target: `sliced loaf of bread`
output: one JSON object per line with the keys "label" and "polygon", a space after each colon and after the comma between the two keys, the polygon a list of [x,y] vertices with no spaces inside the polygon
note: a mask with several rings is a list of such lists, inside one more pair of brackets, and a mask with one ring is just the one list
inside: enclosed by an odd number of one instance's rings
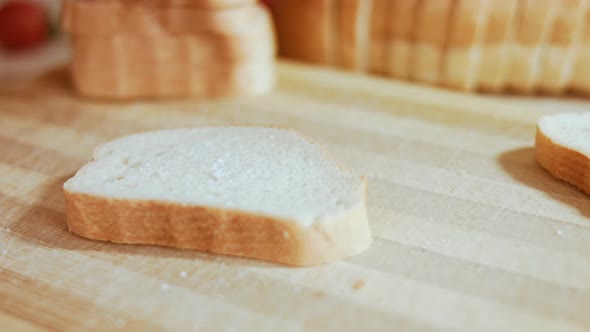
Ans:
{"label": "sliced loaf of bread", "polygon": [[68,225],[72,232],[87,238],[122,243],[150,244],[203,250],[215,253],[252,257],[295,265],[309,265],[327,262],[361,252],[372,242],[365,207],[367,184],[365,179],[357,176],[342,166],[321,147],[294,131],[263,127],[205,127],[201,128],[168,130],[131,135],[107,143],[95,149],[94,160],[79,170],[64,186]]}

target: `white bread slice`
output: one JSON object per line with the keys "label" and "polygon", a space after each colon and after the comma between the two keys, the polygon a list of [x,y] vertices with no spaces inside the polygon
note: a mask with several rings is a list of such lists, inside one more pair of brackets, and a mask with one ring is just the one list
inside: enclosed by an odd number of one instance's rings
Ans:
{"label": "white bread slice", "polygon": [[488,9],[490,5],[490,0],[459,0],[452,14],[447,45],[446,46],[442,81],[444,85],[454,88],[467,91],[474,90],[477,86],[481,61],[482,45],[484,41],[488,17]]}
{"label": "white bread slice", "polygon": [[574,68],[572,74],[570,85],[571,90],[577,93],[590,94],[590,10],[587,6],[583,14],[583,20],[581,23],[581,29],[579,38],[580,40],[574,59]]}
{"label": "white bread slice", "polygon": [[452,0],[423,0],[418,7],[418,11],[416,17],[415,34],[411,60],[411,78],[428,83],[439,83],[443,60],[444,48],[447,36],[448,24],[453,6],[455,2]]}
{"label": "white bread slice", "polygon": [[274,22],[279,46],[279,55],[287,58],[291,58],[316,64],[327,65],[333,63],[333,36],[334,24],[332,21],[334,0],[290,0],[286,1],[272,1],[270,7],[274,18]]}
{"label": "white bread slice", "polygon": [[293,131],[266,127],[204,127],[142,133],[120,138],[99,146],[94,153],[94,160],[80,169],[75,176],[64,184],[67,219],[71,231],[86,238],[123,243],[150,244],[203,250],[215,253],[252,257],[295,265],[312,265],[331,261],[361,252],[370,245],[371,237],[366,214],[366,179],[356,176],[337,162],[319,145]]}
{"label": "white bread slice", "polygon": [[364,72],[368,71],[369,57],[370,25],[372,9],[372,0],[348,0],[339,2],[339,11],[338,24],[340,55],[341,56],[339,66],[348,70],[360,72]]}
{"label": "white bread slice", "polygon": [[404,1],[393,1],[390,8],[391,18],[391,22],[390,43],[388,51],[388,72],[392,77],[403,79],[409,78],[410,73],[411,55],[415,23],[415,17],[419,2],[419,0],[406,0]]}
{"label": "white bread slice", "polygon": [[500,92],[504,87],[504,81],[507,74],[507,67],[509,59],[510,46],[513,38],[513,32],[517,27],[515,18],[517,18],[518,0],[506,0],[494,2],[489,9],[488,25],[482,46],[481,59],[478,87],[482,90],[492,92]]}
{"label": "white bread slice", "polygon": [[556,7],[559,1],[551,0],[522,0],[523,5],[521,11],[519,28],[516,35],[516,39],[512,46],[510,67],[507,82],[507,87],[512,90],[522,93],[532,93],[537,88],[539,81],[540,65],[539,65],[542,48],[546,45],[556,14]]}
{"label": "white bread slice", "polygon": [[373,0],[371,19],[369,55],[369,71],[374,74],[383,75],[387,74],[387,61],[390,29],[389,29],[392,1],[388,0]]}
{"label": "white bread slice", "polygon": [[590,194],[590,181],[587,175],[589,171],[590,159],[590,113],[562,113],[542,117],[538,123],[535,144],[535,156],[539,164],[557,178],[564,180],[574,185],[581,190]]}

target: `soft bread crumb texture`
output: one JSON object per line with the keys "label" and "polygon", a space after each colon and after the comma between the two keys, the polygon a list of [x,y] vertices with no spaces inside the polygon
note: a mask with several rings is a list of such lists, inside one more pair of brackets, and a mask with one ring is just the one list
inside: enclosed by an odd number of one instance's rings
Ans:
{"label": "soft bread crumb texture", "polygon": [[94,161],[83,167],[74,177],[65,183],[64,188],[71,191],[117,198],[167,201],[187,204],[244,210],[296,220],[303,226],[308,226],[331,214],[343,212],[359,202],[359,178],[343,168],[318,145],[309,142],[295,132],[272,128],[225,127],[219,128],[185,129],[134,135],[115,140],[97,148],[94,155]]}
{"label": "soft bread crumb texture", "polygon": [[586,155],[590,155],[590,113],[566,113],[564,114],[557,114],[544,116],[539,121],[538,125],[540,130],[555,143],[580,152]]}
{"label": "soft bread crumb texture", "polygon": [[132,135],[106,143],[95,150],[94,159],[64,184],[68,224],[73,232],[88,238],[115,242],[153,244],[204,250],[219,253],[261,258],[296,265],[317,264],[356,254],[369,246],[371,237],[366,215],[366,179],[357,176],[342,166],[319,145],[293,131],[267,127],[205,127],[201,128],[168,130]]}

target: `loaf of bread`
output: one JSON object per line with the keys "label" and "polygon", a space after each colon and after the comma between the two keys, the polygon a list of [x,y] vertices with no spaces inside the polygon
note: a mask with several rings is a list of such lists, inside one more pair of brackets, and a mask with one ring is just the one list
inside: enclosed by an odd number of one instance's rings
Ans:
{"label": "loaf of bread", "polygon": [[213,0],[193,2],[202,6],[164,6],[164,0],[159,6],[132,0],[111,0],[101,1],[79,0],[65,0],[62,14],[62,27],[70,36],[73,53],[71,72],[73,87],[84,96],[107,98],[166,98],[183,97],[204,98],[261,94],[271,90],[275,83],[274,59],[276,51],[272,21],[266,9],[252,1],[240,0]]}
{"label": "loaf of bread", "polygon": [[310,265],[328,262],[361,252],[370,245],[371,236],[366,213],[366,179],[357,176],[342,166],[319,145],[293,131],[267,127],[206,127],[202,128],[168,130],[137,134],[117,139],[99,146],[94,153],[94,160],[80,169],[64,186],[67,221],[71,232],[91,239],[123,243],[150,244],[202,250],[216,253],[251,257],[295,265]]}
{"label": "loaf of bread", "polygon": [[[277,26],[293,22],[305,11],[308,24],[300,29],[302,35],[323,35],[313,45],[303,43],[281,29],[277,30],[280,55],[286,57],[344,69],[439,85],[465,91],[512,91],[529,94],[538,92],[556,94],[572,91],[590,94],[590,0],[403,0],[345,0],[291,1],[274,1],[271,6]],[[320,50],[332,50],[332,55],[321,57],[300,57],[301,54]],[[330,9],[321,12],[309,10],[312,2]],[[313,30],[320,26],[322,30]]]}

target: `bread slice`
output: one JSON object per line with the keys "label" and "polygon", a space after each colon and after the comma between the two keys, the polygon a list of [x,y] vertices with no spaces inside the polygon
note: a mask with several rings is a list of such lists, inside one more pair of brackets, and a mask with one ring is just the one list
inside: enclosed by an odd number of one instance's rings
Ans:
{"label": "bread slice", "polygon": [[66,0],[65,0],[62,6],[61,23],[62,30],[71,34],[101,36],[110,36],[120,33],[125,33],[149,35],[203,33],[226,35],[245,34],[250,27],[255,30],[262,17],[267,16],[265,8],[256,4],[213,9],[173,7],[160,7],[148,6],[138,1],[127,3],[123,1]]}
{"label": "bread slice", "polygon": [[518,5],[519,0],[506,0],[494,2],[489,8],[488,24],[483,43],[481,47],[481,60],[478,83],[478,88],[485,91],[494,92],[499,92],[504,89],[505,77],[509,74],[507,69],[510,53],[510,48],[513,38],[513,31],[518,27],[516,21]]}
{"label": "bread slice", "polygon": [[349,70],[360,72],[367,72],[369,65],[369,58],[370,26],[372,10],[372,0],[348,0],[339,2],[338,23],[340,58],[340,67]]}
{"label": "bread slice", "polygon": [[443,61],[444,48],[447,37],[449,19],[454,5],[456,1],[450,0],[422,0],[417,10],[414,42],[411,60],[412,71],[411,76],[414,80],[430,83],[439,83],[441,71]]}
{"label": "bread slice", "polygon": [[373,0],[370,28],[369,63],[369,72],[374,74],[385,75],[387,72],[387,68],[388,48],[390,36],[389,37],[390,30],[389,28],[391,11],[392,1],[388,0]]}
{"label": "bread slice", "polygon": [[64,186],[67,220],[70,230],[78,235],[92,239],[123,243],[150,244],[202,250],[216,253],[251,257],[295,265],[309,265],[327,262],[359,253],[367,248],[371,241],[365,206],[367,182],[342,166],[321,147],[294,131],[262,127],[206,127],[202,128],[168,130],[137,134],[117,139],[100,146],[94,151],[94,160],[80,169]]}
{"label": "bread slice", "polygon": [[333,32],[335,25],[332,18],[333,14],[334,0],[291,0],[287,1],[272,1],[270,7],[274,18],[274,22],[279,45],[279,55],[286,57],[317,64],[326,65],[333,63]]}
{"label": "bread slice", "polygon": [[485,33],[487,27],[489,0],[459,0],[453,11],[450,25],[448,41],[446,46],[442,81],[445,86],[467,91],[474,90],[477,86],[481,61],[482,47],[484,43]]}
{"label": "bread slice", "polygon": [[542,117],[538,123],[535,144],[535,156],[539,164],[557,178],[561,179],[575,186],[586,193],[590,194],[590,181],[587,175],[589,171],[590,159],[590,113],[562,113]]}
{"label": "bread slice", "polygon": [[420,0],[406,0],[404,1],[393,1],[390,8],[391,18],[391,24],[390,43],[388,51],[388,72],[392,77],[403,79],[409,78],[410,74],[412,49],[415,25],[415,18]]}

